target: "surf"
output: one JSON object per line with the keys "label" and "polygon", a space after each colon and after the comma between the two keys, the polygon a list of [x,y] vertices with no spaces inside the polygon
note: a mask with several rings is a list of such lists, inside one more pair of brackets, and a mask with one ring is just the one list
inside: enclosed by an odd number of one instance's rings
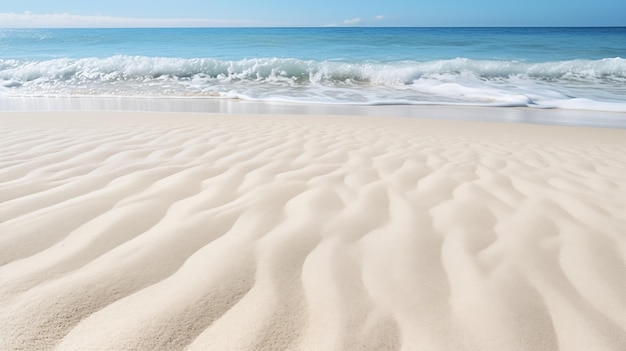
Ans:
{"label": "surf", "polygon": [[258,58],[235,60],[224,60],[213,58],[194,58],[115,55],[102,58],[63,58],[47,60],[0,59],[0,86],[5,96],[91,96],[232,98],[252,100],[339,104],[459,104],[487,106],[520,106],[579,109],[586,102],[594,109],[626,112],[626,87],[626,59],[618,57],[593,60],[580,59],[548,62],[536,62],[520,60],[485,60],[462,58],[423,61],[409,60],[386,62],[367,60],[305,60],[294,58]]}

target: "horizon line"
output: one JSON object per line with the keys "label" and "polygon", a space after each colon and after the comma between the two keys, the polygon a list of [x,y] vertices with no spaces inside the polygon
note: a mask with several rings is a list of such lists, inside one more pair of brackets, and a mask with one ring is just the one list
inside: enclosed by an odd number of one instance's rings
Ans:
{"label": "horizon line", "polygon": [[298,26],[284,25],[266,26],[262,25],[240,26],[224,26],[217,25],[213,26],[87,26],[83,27],[77,26],[53,26],[13,27],[4,27],[0,26],[0,30],[19,29],[31,30],[36,29],[252,29],[257,28],[261,29],[280,28],[306,28],[319,29],[326,28],[330,29],[334,28],[341,29],[392,28],[626,28],[626,25],[509,25],[505,26],[493,25],[427,25],[423,26],[411,25],[379,26],[360,26],[340,25]]}

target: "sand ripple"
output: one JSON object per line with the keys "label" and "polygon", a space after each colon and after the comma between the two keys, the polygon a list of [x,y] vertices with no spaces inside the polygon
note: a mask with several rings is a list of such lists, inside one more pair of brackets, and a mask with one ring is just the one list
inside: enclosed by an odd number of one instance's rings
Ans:
{"label": "sand ripple", "polygon": [[[53,123],[42,113],[35,122],[22,121],[22,116],[5,115],[0,146],[0,349],[5,350],[267,350],[290,349],[336,350],[626,350],[626,132],[546,127],[364,118],[308,117],[69,114]],[[597,135],[580,140],[585,130]]]}

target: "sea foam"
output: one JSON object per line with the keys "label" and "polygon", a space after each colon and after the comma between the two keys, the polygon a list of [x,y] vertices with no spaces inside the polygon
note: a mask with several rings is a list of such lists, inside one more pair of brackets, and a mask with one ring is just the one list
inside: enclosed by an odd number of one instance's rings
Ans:
{"label": "sea foam", "polygon": [[[221,60],[209,58],[178,58],[117,55],[103,58],[56,59],[48,60],[0,60],[0,84],[9,96],[157,96],[233,98],[256,100],[346,104],[461,104],[499,106],[534,106],[541,107],[606,109],[612,111],[625,111],[626,60],[618,57],[595,60],[577,60],[546,62],[534,62],[514,60],[481,60],[462,58],[444,60],[383,62],[375,61],[303,60],[291,58],[260,58],[237,60]],[[593,103],[581,104],[585,99]]]}

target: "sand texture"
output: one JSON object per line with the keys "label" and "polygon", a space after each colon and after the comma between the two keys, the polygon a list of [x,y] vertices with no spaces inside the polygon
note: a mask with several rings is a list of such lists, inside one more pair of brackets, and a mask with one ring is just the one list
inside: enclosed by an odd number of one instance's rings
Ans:
{"label": "sand texture", "polygon": [[626,130],[617,130],[471,122],[359,117],[57,112],[53,113],[0,113],[0,350],[445,350],[585,350],[626,350]]}

